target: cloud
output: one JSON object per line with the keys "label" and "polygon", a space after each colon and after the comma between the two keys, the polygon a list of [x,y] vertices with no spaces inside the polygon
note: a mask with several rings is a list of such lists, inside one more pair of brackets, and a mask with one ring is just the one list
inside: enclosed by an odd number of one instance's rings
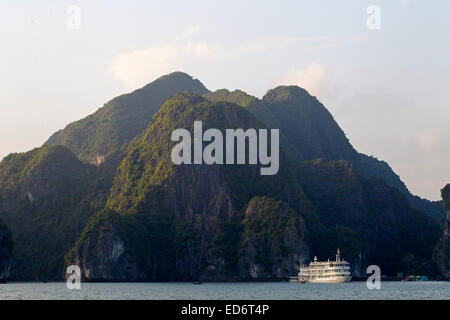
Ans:
{"label": "cloud", "polygon": [[428,153],[435,151],[439,146],[440,143],[439,138],[440,137],[438,129],[429,129],[424,131],[423,131],[419,134],[417,138],[417,142],[421,151]]}
{"label": "cloud", "polygon": [[195,57],[210,57],[212,56],[214,52],[214,48],[213,48],[207,43],[203,41],[199,42],[191,43],[188,43],[184,48],[184,52]]}
{"label": "cloud", "polygon": [[327,64],[320,99],[329,110],[344,131],[356,150],[376,157],[387,162],[406,184],[411,192],[431,200],[440,200],[440,188],[450,181],[450,172],[445,170],[450,154],[450,140],[444,138],[450,136],[450,121],[447,101],[441,94],[450,90],[449,81],[442,81],[442,73],[415,69],[408,70],[394,66],[380,68],[378,64],[369,65],[339,66]]}
{"label": "cloud", "polygon": [[319,96],[323,84],[325,69],[319,62],[314,62],[306,68],[301,70],[294,69],[290,71],[274,82],[275,85],[296,85],[305,89],[312,95]]}
{"label": "cloud", "polygon": [[199,26],[193,26],[188,28],[182,33],[181,37],[184,38],[188,38],[190,37],[201,30],[202,28]]}
{"label": "cloud", "polygon": [[[188,38],[201,29],[198,25],[185,30],[180,38],[175,41],[170,41],[165,44],[120,54],[113,60],[109,67],[115,79],[122,82],[127,90],[135,89],[144,85],[164,74],[177,70],[185,70],[192,66],[198,70],[199,63],[219,63],[234,59],[242,59],[256,53],[268,52],[298,45],[302,45],[302,50],[311,49],[315,50],[323,48],[345,45],[350,42],[360,41],[366,38],[351,37],[337,39],[333,37],[295,37],[273,36],[246,42],[235,46],[224,47],[217,44],[204,41],[188,41]],[[320,64],[314,63],[305,70],[293,70],[279,79],[278,84],[295,84],[305,88],[313,94],[319,95],[324,69]]]}
{"label": "cloud", "polygon": [[123,83],[127,89],[135,89],[162,75],[173,71],[177,66],[177,59],[179,56],[179,48],[171,45],[151,47],[143,50],[135,50],[129,53],[124,53],[117,56],[108,69],[113,73],[114,79],[123,82]]}

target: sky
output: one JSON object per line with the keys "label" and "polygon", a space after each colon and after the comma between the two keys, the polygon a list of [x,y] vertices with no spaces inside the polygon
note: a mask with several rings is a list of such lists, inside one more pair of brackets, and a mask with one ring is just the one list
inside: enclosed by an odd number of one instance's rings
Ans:
{"label": "sky", "polygon": [[317,97],[329,110],[357,150],[388,162],[413,193],[431,200],[439,200],[441,187],[450,182],[450,109],[448,99],[450,91],[450,1],[403,0],[233,1],[70,1],[0,1],[0,159],[11,152],[23,152],[42,145],[52,133],[93,112],[115,96],[134,90],[165,74],[175,71],[183,71],[202,81],[208,89],[240,89],[261,98],[267,90],[279,85],[289,84],[301,86]]}

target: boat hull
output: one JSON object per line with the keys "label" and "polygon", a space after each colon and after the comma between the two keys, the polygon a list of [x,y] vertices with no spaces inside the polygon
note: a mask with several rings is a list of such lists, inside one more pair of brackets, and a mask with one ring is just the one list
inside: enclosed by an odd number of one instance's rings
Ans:
{"label": "boat hull", "polygon": [[338,277],[326,279],[308,279],[307,281],[310,283],[343,283],[348,282],[351,280],[351,276],[347,276],[343,277]]}

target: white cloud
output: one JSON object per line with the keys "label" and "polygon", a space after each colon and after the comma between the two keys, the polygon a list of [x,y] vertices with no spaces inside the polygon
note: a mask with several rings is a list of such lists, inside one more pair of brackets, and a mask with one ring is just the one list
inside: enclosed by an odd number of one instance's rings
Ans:
{"label": "white cloud", "polygon": [[132,90],[142,86],[163,75],[178,70],[185,70],[186,67],[194,63],[203,63],[207,60],[210,61],[217,61],[231,59],[247,52],[253,46],[244,47],[244,46],[226,50],[216,45],[209,44],[205,41],[199,41],[195,42],[183,42],[176,44],[169,43],[164,45],[151,47],[140,50],[136,50],[118,55],[110,64],[109,69],[115,79],[123,83],[126,90]]}
{"label": "white cloud", "polygon": [[440,137],[438,129],[429,129],[424,131],[423,131],[419,134],[417,138],[417,142],[422,152],[429,153],[435,151],[439,146],[439,137]]}
{"label": "white cloud", "polygon": [[441,73],[419,71],[412,68],[408,70],[392,67],[379,68],[377,64],[348,67],[327,65],[320,98],[344,131],[356,150],[376,157],[387,162],[406,184],[411,192],[431,200],[440,200],[440,188],[450,181],[450,173],[444,169],[449,160],[450,140],[444,138],[450,136],[450,125],[448,113],[447,100],[442,98],[442,93],[450,90],[449,81],[443,81]]}
{"label": "white cloud", "polygon": [[184,51],[188,54],[197,57],[207,57],[212,55],[214,50],[209,44],[203,41],[200,42],[190,43],[189,43],[184,47]]}
{"label": "white cloud", "polygon": [[[135,89],[144,85],[164,74],[177,70],[185,70],[192,66],[199,67],[197,63],[218,63],[228,60],[241,58],[257,53],[265,52],[297,45],[302,45],[302,49],[319,49],[323,46],[327,47],[344,45],[350,42],[359,41],[366,38],[356,37],[338,39],[331,37],[296,37],[274,36],[264,38],[229,47],[224,47],[217,44],[204,41],[189,41],[186,39],[201,29],[197,26],[189,28],[183,32],[182,36],[184,40],[172,41],[165,44],[120,54],[114,59],[109,68],[115,79],[122,82],[127,90]],[[277,84],[295,84],[305,88],[313,94],[319,95],[324,69],[320,64],[314,63],[305,70],[293,70],[280,78]]]}
{"label": "white cloud", "polygon": [[151,47],[143,50],[135,50],[131,52],[118,55],[114,60],[110,66],[110,70],[113,74],[115,80],[122,81],[126,88],[131,90],[144,85],[149,82],[162,75],[174,71],[177,66],[177,59],[179,55],[179,48],[172,45]]}
{"label": "white cloud", "polygon": [[194,26],[187,28],[182,34],[182,38],[188,38],[190,37],[201,30],[202,28],[199,26]]}
{"label": "white cloud", "polygon": [[312,95],[319,96],[323,83],[324,76],[325,72],[325,68],[319,62],[314,62],[306,68],[301,70],[296,69],[292,70],[284,75],[280,78],[273,84],[278,85],[296,85],[305,89]]}

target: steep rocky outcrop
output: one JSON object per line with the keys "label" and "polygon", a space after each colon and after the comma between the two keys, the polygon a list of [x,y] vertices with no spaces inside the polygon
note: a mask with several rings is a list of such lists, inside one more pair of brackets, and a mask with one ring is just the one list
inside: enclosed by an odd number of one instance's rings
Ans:
{"label": "steep rocky outcrop", "polygon": [[244,229],[242,235],[242,241],[240,257],[240,273],[242,278],[256,278],[260,279],[267,278],[281,278],[287,275],[295,275],[298,271],[299,266],[309,261],[309,253],[304,238],[305,231],[302,218],[286,203],[266,197],[255,197],[249,203],[245,212],[243,223]]}
{"label": "steep rocky outcrop", "polygon": [[[394,274],[402,268],[402,260],[413,255],[418,264],[423,264],[431,258],[431,251],[439,236],[439,227],[430,217],[411,207],[406,197],[398,190],[389,186],[382,179],[365,177],[348,161],[316,160],[298,163],[287,159],[282,150],[279,174],[272,176],[259,176],[259,165],[174,165],[169,157],[174,143],[170,141],[171,132],[177,128],[187,128],[192,134],[194,120],[202,120],[204,129],[217,128],[223,132],[225,128],[264,128],[263,124],[243,108],[230,103],[220,102],[209,102],[196,94],[177,94],[168,100],[155,116],[146,131],[131,143],[124,158],[117,171],[107,203],[107,210],[93,217],[67,262],[80,262],[87,280],[122,280],[130,277],[135,280],[204,280],[215,281],[257,278],[283,277],[293,273],[297,264],[308,259],[308,248],[321,259],[333,257],[337,246],[352,264],[354,275],[364,277],[367,264],[378,264],[385,274]],[[121,257],[112,259],[115,243],[121,243]],[[122,272],[130,268],[129,277]]]}
{"label": "steep rocky outcrop", "polygon": [[[413,196],[388,164],[356,152],[332,116],[317,99],[299,87],[279,87],[269,91],[263,99],[254,98],[241,91],[220,90],[211,94],[199,81],[178,72],[163,77],[135,92],[115,98],[91,116],[71,124],[50,138],[44,146],[25,153],[9,155],[0,164],[0,217],[13,233],[14,267],[11,277],[17,280],[59,280],[63,278],[65,264],[78,264],[86,281],[138,281],[191,280],[220,281],[280,277],[295,273],[296,264],[309,260],[309,253],[321,259],[332,258],[338,246],[345,259],[351,261],[354,275],[364,277],[366,264],[379,264],[386,275],[413,269],[415,274],[426,274],[432,247],[442,233],[431,218],[411,206],[440,215],[442,202],[428,202]],[[174,165],[171,160],[171,150],[175,143],[169,139],[175,128],[186,128],[192,133],[194,120],[203,120],[203,129],[216,128],[222,131],[229,128],[280,128],[280,170],[276,176],[260,176],[260,165]],[[191,91],[173,96],[177,91]]]}
{"label": "steep rocky outcrop", "polygon": [[441,219],[445,216],[444,206],[442,201],[431,201],[412,194],[408,189],[404,182],[400,178],[385,161],[380,160],[374,157],[359,153],[358,156],[358,160],[355,164],[355,168],[363,175],[367,177],[377,177],[382,179],[390,186],[395,188],[405,195],[413,207],[429,215],[439,223]]}
{"label": "steep rocky outcrop", "polygon": [[[283,127],[283,122],[272,110],[265,102],[240,90],[230,91],[226,89],[222,89],[205,94],[204,97],[210,101],[216,102],[220,102],[220,101],[233,103],[243,107],[255,117],[264,123],[266,127],[278,129]],[[289,159],[295,159],[295,161],[300,161],[305,160],[305,156],[302,154],[302,150],[293,144],[293,142],[286,134],[284,130],[280,130],[280,143],[283,147],[283,149]]]}
{"label": "steep rocky outcrop", "polygon": [[4,158],[0,165],[0,217],[11,231],[13,236],[15,265],[11,278],[19,280],[56,280],[61,278],[63,273],[64,257],[82,231],[91,215],[103,207],[106,199],[106,193],[112,183],[111,170],[106,164],[101,167],[83,164],[67,148],[60,146],[44,146],[25,153],[12,154]]}
{"label": "steep rocky outcrop", "polygon": [[[146,132],[128,147],[127,155],[119,167],[107,205],[120,218],[113,223],[117,230],[123,230],[123,225],[127,223],[149,229],[159,228],[148,218],[158,216],[165,216],[169,221],[166,231],[160,238],[168,244],[169,251],[175,252],[172,258],[166,252],[158,253],[156,246],[148,246],[148,251],[140,250],[141,257],[131,253],[134,249],[133,244],[124,237],[124,252],[131,254],[143,279],[151,280],[157,278],[155,272],[166,278],[174,277],[178,279],[191,280],[200,278],[206,280],[222,280],[239,279],[237,267],[240,244],[239,236],[241,231],[242,210],[253,196],[266,195],[287,199],[296,204],[302,199],[301,189],[296,189],[295,184],[290,185],[290,175],[281,154],[282,168],[277,176],[260,176],[259,165],[174,165],[170,158],[172,148],[174,144],[170,141],[171,132],[177,128],[186,128],[192,133],[194,120],[202,120],[204,129],[216,128],[225,133],[225,128],[265,128],[262,124],[244,109],[235,105],[224,103],[210,103],[199,96],[192,94],[178,94],[167,101],[163,107],[155,116]],[[83,260],[79,253],[98,250],[86,248],[92,230],[85,233],[90,235],[79,243],[74,250],[73,262]],[[153,240],[145,238],[155,233],[155,230],[137,234],[136,242],[150,244]],[[100,277],[108,278],[111,274],[105,273]],[[102,245],[103,250],[109,251],[108,246]],[[172,259],[166,264],[161,262]],[[97,229],[102,225],[97,223]],[[287,273],[288,268],[282,270]]]}
{"label": "steep rocky outcrop", "polygon": [[235,103],[245,108],[269,128],[279,128],[285,139],[280,141],[293,157],[297,161],[321,158],[332,160],[344,159],[351,162],[356,161],[357,155],[344,133],[327,109],[314,97],[305,90],[296,86],[280,86],[268,91],[262,100],[253,97],[240,90],[230,91],[224,89],[205,94],[206,98],[211,101],[225,101]]}
{"label": "steep rocky outcrop", "polygon": [[329,160],[339,160],[343,159],[352,162],[356,162],[356,153],[342,129],[338,125],[328,110],[318,101],[316,97],[311,96],[306,90],[295,86],[281,86],[268,91],[262,100],[270,109],[280,124],[280,129],[288,138],[292,145],[296,147],[302,154],[306,160],[319,158],[323,158]]}
{"label": "steep rocky outcrop", "polygon": [[441,190],[442,197],[446,211],[446,217],[442,219],[443,229],[443,233],[442,237],[435,250],[434,254],[434,258],[442,275],[444,279],[450,280],[450,183]]}
{"label": "steep rocky outcrop", "polygon": [[244,107],[269,128],[280,128],[280,143],[284,148],[288,157],[295,162],[303,160],[312,160],[318,158],[322,158],[326,160],[345,160],[353,165],[354,169],[364,176],[382,178],[388,185],[397,189],[407,197],[412,206],[432,216],[437,222],[446,215],[441,201],[430,201],[411,194],[407,187],[400,178],[387,163],[376,158],[357,152],[350,143],[342,130],[327,109],[313,96],[303,89],[295,86],[281,86],[268,91],[261,100],[247,94],[241,90],[230,91],[223,89],[205,94],[206,98],[211,101],[226,101],[235,103]]}
{"label": "steep rocky outcrop", "polygon": [[105,104],[94,113],[83,119],[71,123],[51,136],[45,144],[50,145],[63,145],[70,149],[78,158],[87,163],[98,163],[99,159],[106,159],[113,153],[119,150],[147,127],[152,117],[169,97],[180,92],[191,91],[198,94],[204,94],[208,92],[201,82],[182,72],[175,72],[163,76],[143,87],[130,93],[116,97]]}
{"label": "steep rocky outcrop", "polygon": [[12,249],[13,245],[12,243],[11,234],[7,228],[4,225],[0,224],[0,282],[4,282],[9,279],[12,271],[13,265],[13,256]]}
{"label": "steep rocky outcrop", "polygon": [[[339,247],[345,255],[346,260],[351,262],[355,275],[365,276],[365,265],[375,264],[379,265],[383,273],[392,275],[402,268],[426,268],[430,270],[420,270],[424,273],[431,271],[430,261],[432,249],[436,244],[440,232],[439,227],[431,217],[411,207],[407,199],[400,191],[387,185],[381,178],[366,178],[362,176],[346,161],[328,162],[320,159],[307,162],[301,164],[298,170],[299,180],[307,197],[314,205],[320,218],[321,225],[314,226],[307,218],[305,221],[311,232],[306,238],[312,252],[319,257],[325,258],[333,255],[334,246]],[[402,260],[409,255],[413,255],[415,265],[402,266]]]}
{"label": "steep rocky outcrop", "polygon": [[125,251],[124,247],[124,243],[111,221],[98,226],[83,240],[81,245],[76,248],[77,251],[72,254],[75,258],[74,263],[82,268],[82,278],[94,281],[139,281],[143,275],[139,273],[136,263]]}

